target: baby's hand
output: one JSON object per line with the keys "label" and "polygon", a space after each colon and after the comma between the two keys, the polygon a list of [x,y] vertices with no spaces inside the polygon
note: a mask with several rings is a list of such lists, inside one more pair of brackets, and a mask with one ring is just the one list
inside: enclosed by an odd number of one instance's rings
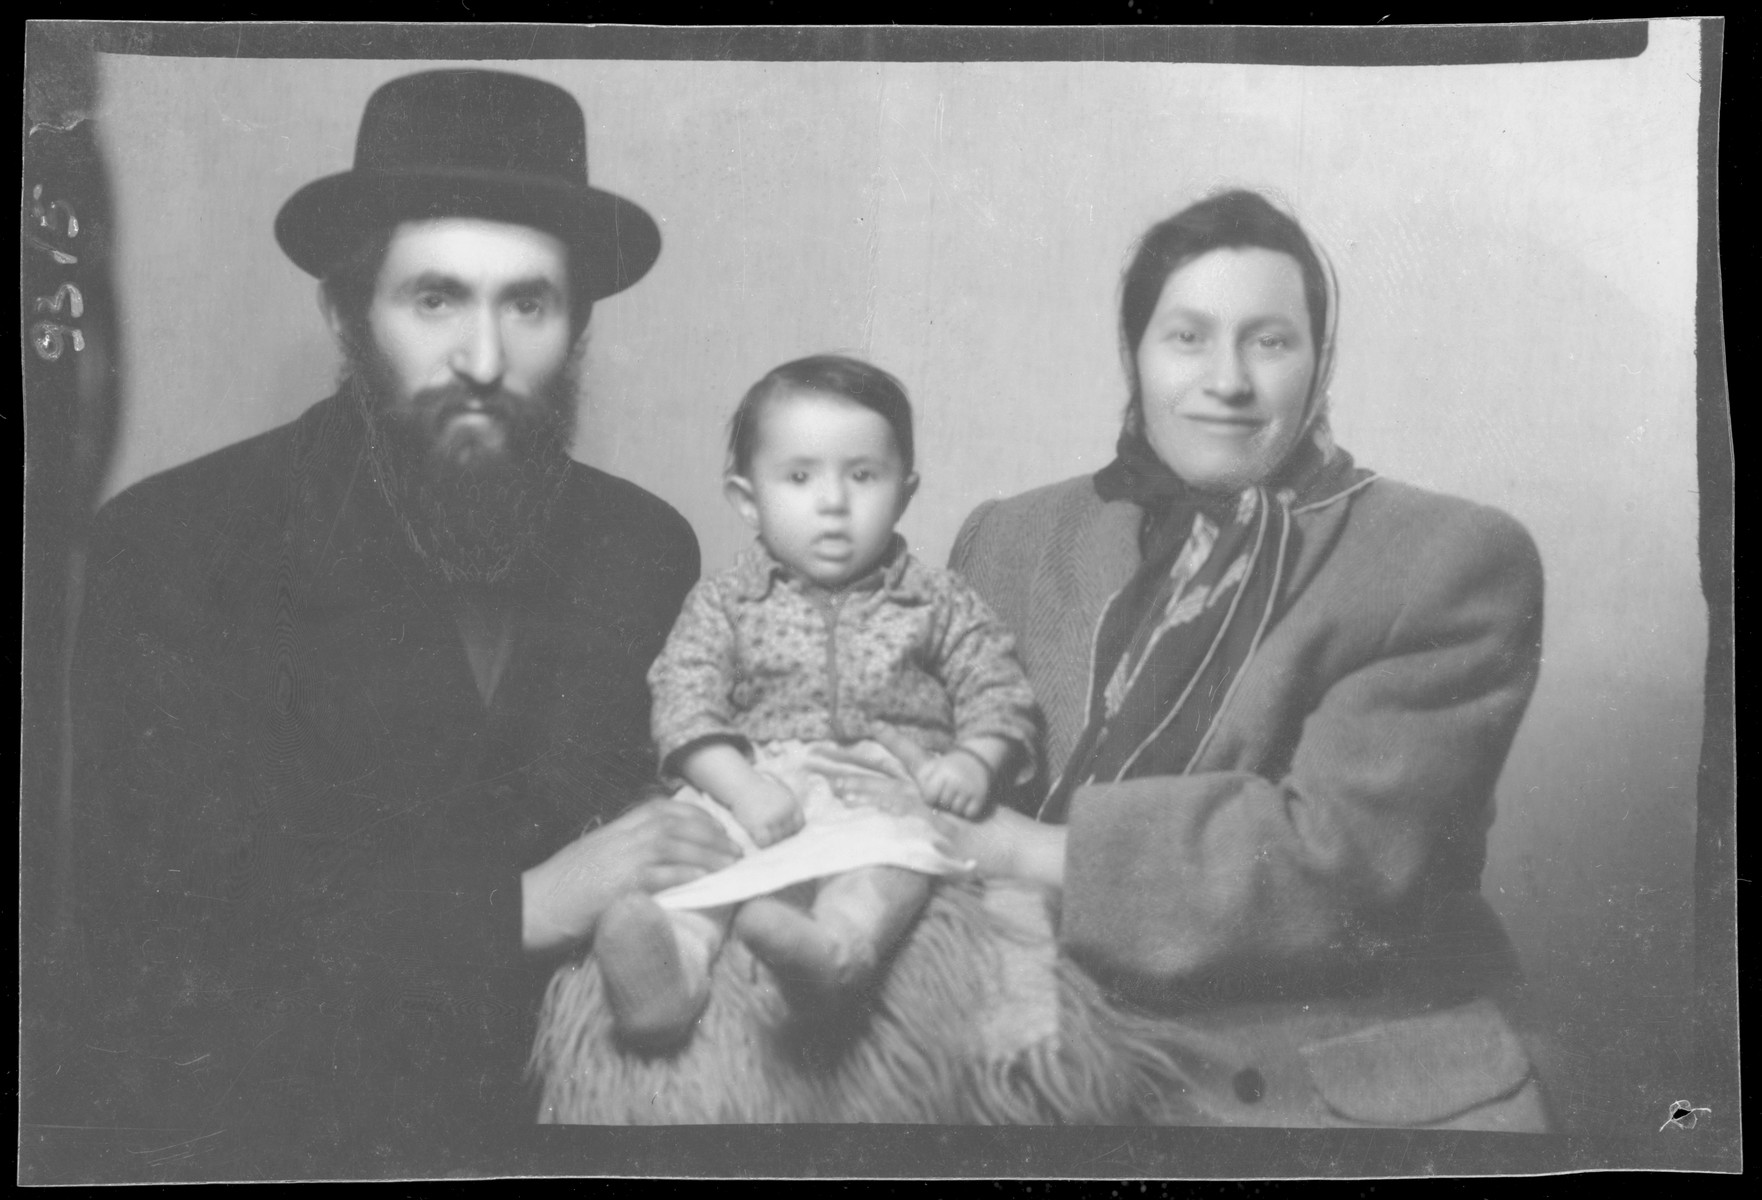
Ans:
{"label": "baby's hand", "polygon": [[985,808],[991,781],[990,774],[985,765],[972,753],[955,751],[929,760],[917,769],[916,779],[927,801],[934,806],[967,818],[977,818]]}
{"label": "baby's hand", "polygon": [[789,789],[777,781],[766,776],[756,775],[752,783],[727,798],[727,806],[736,819],[760,847],[765,847],[800,830],[805,822],[801,804]]}

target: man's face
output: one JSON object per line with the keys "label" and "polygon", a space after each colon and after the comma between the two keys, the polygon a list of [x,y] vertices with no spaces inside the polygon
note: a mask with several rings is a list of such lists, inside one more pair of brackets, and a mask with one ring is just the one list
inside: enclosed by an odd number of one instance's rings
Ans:
{"label": "man's face", "polygon": [[568,254],[560,239],[531,227],[467,218],[405,222],[393,232],[366,316],[378,421],[392,428],[408,449],[419,452],[431,477],[462,479],[490,477],[555,444],[558,432],[571,428],[576,400],[568,381],[573,338],[568,308]]}

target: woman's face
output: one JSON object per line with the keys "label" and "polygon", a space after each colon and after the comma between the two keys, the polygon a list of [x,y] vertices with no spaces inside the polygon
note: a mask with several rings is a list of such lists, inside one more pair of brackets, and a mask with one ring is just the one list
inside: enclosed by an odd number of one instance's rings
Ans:
{"label": "woman's face", "polygon": [[1169,276],[1135,355],[1147,438],[1159,457],[1189,485],[1207,491],[1234,491],[1265,481],[1285,462],[1302,432],[1305,406],[1316,362],[1301,268],[1291,255],[1258,247],[1213,249],[1183,265]]}

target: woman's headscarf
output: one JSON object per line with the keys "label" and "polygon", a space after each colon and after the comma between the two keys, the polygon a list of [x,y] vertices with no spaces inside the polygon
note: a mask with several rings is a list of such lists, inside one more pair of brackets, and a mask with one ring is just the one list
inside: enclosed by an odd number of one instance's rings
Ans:
{"label": "woman's headscarf", "polygon": [[[1087,724],[1069,760],[1037,814],[1042,821],[1063,821],[1074,789],[1086,783],[1188,771],[1234,689],[1234,682],[1274,619],[1286,571],[1297,550],[1292,511],[1356,488],[1373,477],[1334,444],[1328,422],[1328,388],[1334,364],[1338,315],[1337,285],[1331,265],[1317,246],[1326,288],[1326,317],[1300,435],[1286,458],[1270,477],[1234,493],[1207,493],[1191,487],[1162,461],[1145,436],[1140,402],[1134,402],[1116,447],[1116,457],[1093,481],[1102,500],[1135,502],[1144,512],[1139,538],[1142,563],[1130,582],[1110,600],[1097,629]],[[1207,553],[1195,537],[1200,513],[1216,531]]]}

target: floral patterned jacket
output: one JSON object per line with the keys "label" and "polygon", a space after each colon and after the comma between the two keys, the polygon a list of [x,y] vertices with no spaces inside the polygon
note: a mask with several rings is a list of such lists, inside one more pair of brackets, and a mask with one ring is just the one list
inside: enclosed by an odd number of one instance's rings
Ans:
{"label": "floral patterned jacket", "polygon": [[849,742],[869,737],[877,723],[890,726],[933,754],[973,737],[996,736],[1019,743],[1030,766],[1035,761],[1039,716],[1025,677],[1013,654],[1013,640],[971,588],[950,571],[917,561],[896,534],[886,558],[871,574],[834,594],[798,578],[757,543],[745,549],[732,567],[697,584],[648,676],[653,700],[651,724],[664,775],[674,772],[682,752],[713,738],[742,746],[789,739]]}

